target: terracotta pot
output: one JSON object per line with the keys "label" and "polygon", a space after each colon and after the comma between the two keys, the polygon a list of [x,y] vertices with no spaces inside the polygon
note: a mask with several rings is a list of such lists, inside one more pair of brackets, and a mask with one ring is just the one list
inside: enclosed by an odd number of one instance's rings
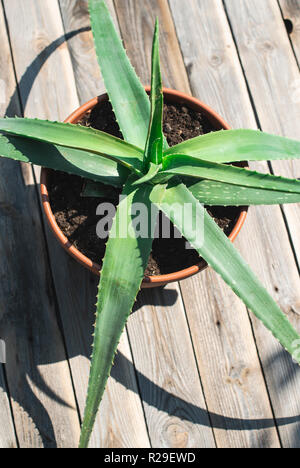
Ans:
{"label": "terracotta pot", "polygon": [[[57,224],[49,202],[49,198],[47,184],[49,171],[43,167],[41,174],[41,193],[43,206],[47,220],[56,237],[64,249],[81,264],[93,272],[95,274],[99,276],[100,266],[88,258],[72,245],[62,232]],[[183,104],[187,107],[203,113],[217,130],[225,129],[226,130],[230,129],[229,125],[215,112],[210,108],[199,100],[177,91],[169,89],[164,89],[164,93],[166,102]],[[185,279],[207,268],[207,264],[203,260],[201,263],[180,271],[170,274],[158,276],[148,276],[143,279],[142,288],[149,288],[163,286],[169,283]],[[99,97],[91,100],[83,105],[68,117],[65,122],[76,123],[82,118],[87,111],[89,111],[99,103],[107,100],[107,94],[104,94]],[[239,233],[245,221],[247,214],[247,207],[242,207],[240,215],[232,231],[229,236],[230,240],[234,241]],[[149,88],[145,89],[149,92]]]}

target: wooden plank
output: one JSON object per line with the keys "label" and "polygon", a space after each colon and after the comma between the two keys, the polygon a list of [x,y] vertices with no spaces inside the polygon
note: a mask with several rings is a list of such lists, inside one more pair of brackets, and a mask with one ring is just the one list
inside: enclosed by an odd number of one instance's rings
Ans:
{"label": "wooden plank", "polygon": [[211,426],[196,365],[188,327],[178,286],[174,284],[166,287],[163,292],[158,289],[145,291],[140,294],[135,312],[131,317],[128,324],[129,335],[142,396],[148,428],[153,448],[210,448],[215,447]]}
{"label": "wooden plank", "polygon": [[[272,415],[256,352],[249,321],[245,308],[233,298],[224,286],[219,284],[213,275],[211,279],[206,277],[205,285],[210,295],[216,294],[220,304],[223,296],[228,299],[228,303],[234,303],[238,310],[232,318],[232,326],[237,336],[236,342],[240,344],[239,335],[246,336],[247,340],[242,348],[235,345],[234,339],[232,345],[233,349],[232,354],[239,357],[239,362],[244,362],[246,367],[254,369],[252,384],[248,386],[250,395],[239,391],[238,399],[235,406],[229,402],[235,401],[237,392],[224,382],[224,370],[215,359],[216,347],[220,353],[225,344],[211,334],[207,334],[207,341],[214,344],[206,347],[204,352],[202,347],[206,332],[205,328],[190,320],[191,332],[195,339],[197,333],[204,335],[201,340],[193,339],[197,357],[202,383],[206,383],[209,375],[213,375],[216,383],[204,386],[204,392],[206,397],[208,408],[218,422],[215,428],[215,434],[218,445],[223,447],[259,445],[258,441],[259,437],[271,446],[279,445],[275,429],[262,428],[263,438],[259,430],[252,435],[239,429],[246,429],[249,419],[264,418],[272,422]],[[147,8],[138,1],[130,1],[125,4],[119,0],[115,1],[123,37],[129,54],[143,78],[149,75],[139,63],[145,66],[146,44],[150,44],[150,37],[155,16],[160,16],[161,34],[165,40],[161,40],[161,49],[164,84],[189,92],[188,82],[172,22],[167,1],[147,2]],[[189,318],[197,314],[209,320],[211,309],[210,297],[206,295],[200,303],[197,296],[193,293],[187,305],[187,314]],[[134,358],[138,369],[147,368],[147,376],[151,375],[151,380],[158,383],[158,372],[149,362],[150,358],[137,351],[141,346],[142,340],[138,341],[136,332],[132,341],[132,346],[139,358],[140,364]],[[190,29],[194,32],[199,22],[194,23],[193,10],[191,15],[190,2],[186,5],[186,14],[183,13],[182,2],[178,3],[178,19],[185,28],[187,35]],[[159,329],[162,336],[168,336],[168,328],[164,324],[161,315],[154,311],[150,319],[144,320],[147,325],[146,333],[152,337],[151,342],[153,347],[155,334],[150,323],[159,320]],[[172,334],[179,339],[177,328],[185,330],[179,319],[181,314],[174,310],[174,316],[177,320],[172,326]],[[167,358],[159,354],[160,347],[158,342],[156,354],[167,374],[168,364]],[[191,291],[186,288],[193,283],[187,281],[182,284],[183,298],[186,302]],[[210,396],[213,392],[219,400],[228,403],[230,407],[234,406],[233,410],[227,413],[227,405],[218,405]],[[209,356],[209,367],[202,366],[197,353],[197,348],[205,357]],[[132,52],[128,44],[141,44],[137,51]],[[182,372],[181,379],[189,371],[192,376],[194,371],[190,368]],[[205,276],[201,275],[192,281],[202,282]],[[162,400],[159,390],[153,397]],[[184,52],[188,56],[191,46],[190,41],[188,47]],[[180,344],[173,348],[182,350],[186,348]],[[155,428],[155,416],[150,419]],[[170,338],[165,342],[172,343],[174,339]],[[196,42],[195,49],[200,43]],[[232,421],[236,421],[236,428]],[[130,27],[134,23],[135,28]],[[192,16],[187,19],[188,14]],[[179,78],[185,76],[183,80]]]}
{"label": "wooden plank", "polygon": [[[205,101],[218,111],[234,127],[255,128],[256,123],[232,37],[221,2],[192,0],[182,8],[182,1],[171,0],[170,4],[174,19],[179,40],[189,74],[193,94]],[[247,223],[237,242],[237,246],[264,284],[286,312],[299,305],[299,277],[279,207],[259,207],[250,210]],[[299,414],[298,397],[299,377],[295,371],[290,358],[262,326],[254,320],[256,338],[281,437],[285,445],[292,445],[299,426],[295,416]],[[222,329],[233,330],[233,319],[237,312],[236,305],[229,307],[230,317],[225,306],[225,299],[217,300],[221,307]],[[248,34],[252,29],[253,24],[245,19],[242,29]],[[239,368],[240,351],[236,348],[236,363],[231,364],[235,368]],[[257,9],[261,10],[262,6],[260,2],[251,14],[248,12],[247,19],[255,16]],[[252,166],[261,171],[267,171],[267,166],[261,163]],[[218,332],[218,324],[214,332],[217,342],[222,339],[223,333]],[[188,299],[192,287],[187,282],[181,287],[186,288]],[[207,359],[207,349],[203,347],[198,351]],[[259,417],[260,423],[264,426],[266,417]],[[244,337],[244,346],[248,346],[249,338]],[[252,53],[257,58],[256,49],[252,45]],[[271,441],[262,438],[268,447]],[[210,345],[215,350],[215,340]],[[212,392],[211,397],[216,399],[217,395]],[[269,22],[265,17],[264,26]],[[257,82],[260,74],[256,73]],[[227,365],[230,371],[230,360]],[[198,281],[196,277],[192,282]],[[197,27],[201,22],[201,28]],[[211,275],[208,271],[205,275]],[[253,369],[259,369],[254,365]],[[224,323],[224,313],[226,318]]]}
{"label": "wooden plank", "polygon": [[14,431],[13,421],[8,399],[7,390],[3,371],[3,367],[0,363],[0,419],[2,423],[0,427],[0,449],[15,448],[17,447],[17,443]]}
{"label": "wooden plank", "polygon": [[[94,320],[96,289],[97,279],[87,272],[65,253],[54,238],[52,233],[46,228],[48,246],[51,253],[50,259],[68,355],[70,359],[70,363],[76,395],[81,415],[83,417],[89,373],[92,336],[92,326]],[[149,440],[138,390],[127,337],[125,332],[122,338],[119,348],[119,354],[113,369],[112,377],[109,381],[107,388],[96,423],[90,447],[149,447]],[[96,79],[98,67],[93,47],[88,54],[87,44],[92,45],[91,33],[86,31],[75,35],[68,43],[72,58],[80,103],[96,95],[104,89],[101,79]],[[87,12],[87,2],[81,2],[78,10],[78,2],[70,2],[62,1],[60,5],[67,37],[71,36],[80,26],[89,28],[89,22]],[[39,74],[41,89],[37,92],[32,91],[31,98],[27,106],[27,112],[35,113],[34,101],[39,98],[40,93],[46,95],[50,92],[49,85],[49,75],[52,71],[48,69]],[[64,118],[79,105],[77,98],[73,92],[71,96],[66,94],[64,100],[57,103],[60,118]],[[73,71],[70,67],[64,81],[58,79],[55,85],[60,87],[58,93],[63,93],[68,89],[74,89],[74,80]],[[59,30],[52,32],[52,40],[62,35],[62,29],[61,18],[56,18],[56,25]],[[34,5],[44,15],[49,14],[47,6],[41,0]],[[53,66],[60,68],[60,51],[56,51],[53,58]],[[51,110],[42,116],[54,118]],[[68,55],[64,60],[65,66],[70,64],[70,59]],[[29,54],[26,59],[29,63],[34,58]],[[87,70],[86,79],[83,79],[82,70]]]}
{"label": "wooden plank", "polygon": [[163,81],[165,86],[169,85],[176,89],[187,92],[189,89],[189,85],[186,72],[180,60],[171,60],[171,57],[180,58],[181,54],[167,0],[151,0],[142,5],[141,2],[129,0],[125,2],[121,0],[115,0],[115,4],[119,22],[126,48],[131,61],[137,72],[142,82],[149,85],[151,81],[151,53],[155,15],[159,17],[161,28],[161,36],[162,38],[160,50]]}
{"label": "wooden plank", "polygon": [[[247,1],[243,2],[242,8],[236,8],[235,2],[225,2],[235,38],[248,82],[254,100],[257,113],[261,126],[264,131],[299,139],[300,135],[298,122],[300,117],[299,70],[285,29],[280,10],[276,2]],[[280,371],[280,376],[270,375],[270,379],[272,383],[272,400],[277,407],[279,417],[299,415],[299,404],[297,395],[300,381],[300,371],[288,360],[285,371]],[[286,267],[281,234],[277,233],[276,241],[278,248],[277,255],[274,259],[274,264],[283,268],[280,276],[273,287],[280,290],[278,300],[296,326],[300,329],[299,311],[300,297],[299,279],[296,284],[293,279],[296,274],[294,267],[290,270]],[[300,264],[300,241],[299,237],[300,223],[300,204],[283,206],[288,227],[299,264]],[[289,162],[272,162],[272,167],[275,173],[290,177],[299,177],[300,171],[300,161]],[[300,421],[291,428],[286,428],[282,437],[283,442],[286,447],[300,446]],[[281,361],[281,354],[279,350],[270,356],[270,349],[265,349],[265,342],[262,338],[260,353],[266,359]],[[290,381],[290,389],[286,384],[278,393],[278,386],[281,381]],[[288,278],[288,282],[281,279]],[[288,277],[284,275],[288,271]]]}
{"label": "wooden plank", "polygon": [[[6,370],[17,432],[21,447],[51,447],[72,444],[72,440],[79,433],[79,424],[68,366],[64,363],[65,357],[64,348],[56,320],[56,316],[49,276],[38,203],[30,168],[23,168],[23,174],[18,164],[2,160],[1,165],[1,234],[0,247],[2,261],[1,265],[0,314],[1,336],[5,341],[7,348],[7,359]],[[7,73],[1,108],[2,114],[7,107],[10,115],[20,114],[16,97],[14,75],[7,41],[3,37],[1,42],[4,46],[4,52],[1,73]],[[57,378],[62,382],[56,392],[52,391]],[[1,34],[5,31],[1,9]],[[47,368],[42,367],[48,362],[57,363]],[[5,421],[5,425],[12,430],[10,421]],[[62,415],[61,406],[67,409]],[[62,434],[62,426],[66,426],[66,430]],[[31,239],[37,239],[34,245]],[[15,187],[18,187],[17,197]]]}
{"label": "wooden plank", "polygon": [[[9,97],[13,92],[16,83],[14,78],[12,61],[3,12],[2,5],[0,8],[0,38],[2,51],[0,57],[0,115],[3,116],[6,110]],[[9,400],[4,375],[4,366],[0,363],[0,420],[2,423],[0,426],[0,448],[14,448],[17,444],[13,424],[13,416],[10,409]],[[19,109],[16,101],[14,101],[14,112],[18,113]],[[4,314],[4,310],[0,309],[0,326],[1,324],[1,318]],[[2,338],[3,330],[1,326],[0,331],[0,339]],[[3,216],[3,213],[0,213],[0,220]]]}
{"label": "wooden plank", "polygon": [[[86,102],[93,97],[105,93],[105,88],[97,61],[92,33],[90,27],[90,22],[88,12],[88,1],[84,0],[79,2],[74,2],[74,0],[59,0],[59,3],[64,27],[68,41],[68,46],[73,66],[76,84],[81,104]],[[114,11],[112,0],[107,2],[113,15]]]}
{"label": "wooden plank", "polygon": [[[240,9],[236,2],[225,2],[237,44],[240,51],[245,72],[255,104],[261,126],[264,131],[298,139],[300,138],[299,123],[300,114],[299,70],[286,32],[279,7],[277,2],[267,1],[262,4],[257,0],[251,1],[247,0]],[[300,266],[300,204],[296,205],[285,205],[283,209],[287,220],[297,258]],[[289,162],[279,161],[272,163],[274,173],[289,177],[299,177],[300,167],[300,161]]]}
{"label": "wooden plank", "polygon": [[[298,64],[300,64],[300,5],[298,0],[278,0],[281,8],[284,19],[291,21],[292,25],[292,32],[288,31],[296,56],[298,60]],[[298,87],[299,89],[300,83]]]}

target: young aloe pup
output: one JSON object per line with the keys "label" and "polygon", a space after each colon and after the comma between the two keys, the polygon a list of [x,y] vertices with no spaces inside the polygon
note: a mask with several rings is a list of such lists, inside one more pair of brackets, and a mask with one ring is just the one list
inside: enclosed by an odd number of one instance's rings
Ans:
{"label": "young aloe pup", "polygon": [[[116,235],[109,238],[103,263],[98,293],[92,361],[86,407],[81,433],[80,448],[87,448],[121,334],[131,311],[142,282],[152,245],[152,233],[146,238],[138,238],[134,228],[133,217],[131,210],[133,203],[143,203],[148,209],[149,217],[153,206],[164,212],[196,250],[203,257],[275,336],[289,353],[294,354],[294,344],[300,337],[286,317],[255,276],[229,240],[208,214],[203,205],[248,205],[294,203],[300,202],[300,181],[255,172],[226,164],[248,160],[253,161],[300,158],[300,142],[251,130],[221,131],[201,136],[169,148],[162,132],[163,97],[159,58],[158,22],[155,28],[152,57],[151,95],[150,100],[131,66],[104,1],[100,0],[89,0],[90,13],[97,54],[107,91],[125,141],[96,130],[76,125],[29,119],[0,119],[0,156],[74,174],[91,181],[99,183],[99,195],[103,195],[103,184],[123,188],[122,196],[112,228],[113,233],[128,232],[127,238]],[[175,205],[182,207],[187,205],[194,208],[182,224],[180,210],[171,209]],[[203,224],[204,219],[204,238],[195,240],[194,227],[196,220]]]}

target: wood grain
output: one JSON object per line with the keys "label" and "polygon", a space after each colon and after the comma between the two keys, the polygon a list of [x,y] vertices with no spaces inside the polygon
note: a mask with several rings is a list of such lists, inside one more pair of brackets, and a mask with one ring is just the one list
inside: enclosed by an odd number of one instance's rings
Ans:
{"label": "wood grain", "polygon": [[[167,1],[163,0],[148,1],[143,3],[136,1],[128,0],[125,2],[121,0],[115,0],[115,4],[121,31],[128,54],[141,80],[145,85],[149,85],[151,81],[150,71],[151,69],[151,51],[155,19],[157,15],[160,21],[161,47],[160,48],[162,73],[164,85],[172,84],[173,88],[185,92],[189,92],[189,84],[185,70],[180,59],[181,55],[173,22],[170,13]],[[170,59],[173,57],[177,58],[174,60]]]}
{"label": "wood grain", "polygon": [[[300,82],[299,69],[289,41],[278,4],[272,1],[260,2],[256,0],[247,0],[239,7],[236,2],[225,2],[245,72],[255,104],[261,126],[264,131],[297,139],[300,139],[300,132],[298,123],[300,118]],[[296,205],[285,205],[283,208],[287,221],[297,258],[300,266],[300,204]],[[277,161],[272,163],[272,168],[276,174],[295,178],[299,177],[300,169],[300,161],[287,162]]]}
{"label": "wood grain", "polygon": [[[298,122],[300,117],[299,80],[299,71],[285,28],[277,2],[259,2],[254,0],[242,2],[242,7],[237,9],[235,2],[225,2],[242,63],[261,126],[264,131],[299,139],[300,135]],[[277,370],[276,374],[270,372],[268,376],[270,380],[268,383],[273,404],[279,417],[299,415],[299,401],[297,396],[300,383],[300,370],[288,358],[282,363],[282,353],[280,349],[271,351],[263,337],[260,326],[257,326],[257,336],[260,335],[260,353],[266,363],[275,362]],[[270,291],[274,291],[281,306],[295,325],[300,330],[299,310],[300,298],[299,278],[292,262],[287,266],[288,247],[285,243],[286,237],[279,233],[277,223],[272,218],[269,225],[276,228],[272,233],[275,237],[271,242],[276,254],[269,263],[272,281],[269,285]],[[299,263],[300,247],[299,233],[300,227],[300,204],[283,206],[292,242]],[[297,423],[281,428],[281,436],[285,447],[300,447],[300,422],[298,418]],[[300,161],[286,162],[277,161],[271,164],[275,174],[291,177],[300,177]],[[264,226],[264,235],[266,239],[271,238],[270,228]],[[260,251],[268,257],[266,247]]]}
{"label": "wood grain", "polygon": [[[13,67],[8,39],[2,6],[0,6],[0,39],[2,47],[0,58],[0,112],[1,118],[5,114],[9,96],[13,94],[16,83],[14,78]],[[0,448],[15,448],[17,444],[16,438],[14,433],[13,420],[13,416],[11,412],[8,395],[8,390],[6,386],[4,374],[4,365],[0,364],[0,421],[2,422],[0,426]],[[13,106],[14,108],[14,113],[19,113],[19,109],[17,101],[16,99]],[[3,335],[3,328],[1,325],[0,332],[0,340]],[[0,310],[0,325],[3,311]],[[3,212],[0,213],[0,218],[3,218]]]}
{"label": "wood grain", "polygon": [[[289,35],[297,58],[298,60],[298,64],[300,64],[300,4],[298,0],[279,0],[279,4],[281,8],[283,16],[285,20],[290,20],[292,23],[292,31]],[[300,86],[299,83],[298,90]]]}
{"label": "wood grain", "polygon": [[17,448],[17,443],[15,435],[14,430],[12,415],[10,409],[8,395],[4,377],[3,368],[0,364],[0,419],[2,423],[0,427],[0,449]]}
{"label": "wood grain", "polygon": [[158,448],[214,448],[215,444],[198,373],[185,314],[178,286],[174,284],[166,287],[163,292],[158,289],[140,293],[136,309],[129,321],[128,326],[129,335],[142,396],[149,434],[153,447]]}
{"label": "wood grain", "polygon": [[[243,127],[255,128],[256,124],[245,81],[243,77],[230,29],[221,2],[189,1],[189,8],[181,10],[186,13],[179,16],[179,6],[183,4],[175,0],[171,0],[170,3],[182,50],[185,57],[194,94],[212,105],[235,128]],[[247,223],[239,237],[237,246],[264,284],[286,312],[296,307],[299,302],[299,278],[280,209],[276,207],[259,207],[250,210]],[[295,370],[289,356],[283,352],[277,343],[259,323],[255,321],[255,335],[268,385],[277,422],[284,445],[295,443],[294,436],[298,429],[297,416],[299,412],[296,394],[298,385],[295,381]],[[267,165],[261,163],[252,166],[263,172],[267,170]],[[190,41],[203,45],[201,47],[191,49]],[[280,385],[282,373],[287,377],[285,386]],[[243,28],[248,31],[252,30],[252,25],[245,22]],[[233,327],[232,318],[228,317],[227,329]],[[253,48],[252,62],[256,60],[257,49]],[[292,418],[286,425],[284,416]],[[290,395],[287,406],[285,404],[287,394]],[[201,21],[202,28],[195,27]],[[256,9],[253,9],[252,16],[256,15]],[[229,2],[231,6],[237,3]],[[257,73],[255,79],[259,82]],[[242,54],[243,49],[238,51]],[[267,445],[271,442],[267,440]]]}
{"label": "wood grain", "polygon": [[[78,1],[70,0],[59,0],[59,3],[65,31],[68,42],[68,46],[74,71],[75,79],[79,97],[81,103],[86,102],[92,98],[105,92],[105,87],[100,72],[95,52],[93,37],[90,26],[90,22],[88,12],[88,0],[82,0]],[[112,0],[109,0],[108,4],[113,15],[114,11]]]}
{"label": "wood grain", "polygon": [[[6,373],[11,397],[17,435],[21,447],[73,447],[79,435],[79,422],[71,379],[62,338],[57,321],[55,299],[49,269],[37,194],[30,166],[21,166],[13,162],[1,161],[1,179],[0,183],[1,199],[1,279],[0,299],[1,321],[1,332],[7,346],[7,356]],[[23,54],[24,37],[31,38],[22,17],[29,19],[28,10],[32,3],[26,1],[21,4],[12,1],[5,4],[13,50]],[[45,34],[45,18],[36,18],[33,13],[30,19],[33,28],[39,23]],[[17,94],[12,91],[6,98],[6,103],[11,114]]]}

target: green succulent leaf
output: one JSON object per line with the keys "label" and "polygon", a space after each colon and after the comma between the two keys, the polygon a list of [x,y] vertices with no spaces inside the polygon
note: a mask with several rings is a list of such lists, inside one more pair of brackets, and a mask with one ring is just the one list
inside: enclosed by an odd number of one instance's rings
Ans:
{"label": "green succulent leaf", "polygon": [[145,90],[135,72],[127,56],[121,40],[116,30],[112,19],[104,0],[89,0],[89,8],[92,28],[97,56],[106,88],[111,102],[121,131],[125,140],[139,147],[144,148],[146,142],[150,112],[150,105],[149,98]]}
{"label": "green succulent leaf", "polygon": [[138,175],[142,175],[143,155],[143,151],[136,147],[122,140],[103,132],[87,127],[68,123],[52,122],[46,120],[13,118],[0,119],[0,131],[11,134],[43,142],[86,151],[100,155],[121,164]]}
{"label": "green succulent leaf", "polygon": [[162,160],[162,155],[164,144],[164,139],[162,126],[163,116],[163,94],[159,52],[159,24],[157,18],[156,22],[153,41],[152,56],[152,65],[151,88],[151,95],[150,99],[151,103],[151,110],[148,134],[146,144],[144,156],[144,165],[145,169],[148,169],[150,162],[157,165],[161,164]]}
{"label": "green succulent leaf", "polygon": [[153,180],[158,173],[161,167],[160,165],[155,165],[157,164],[150,163],[150,166],[147,174],[141,178],[133,182],[133,186],[141,185],[141,184],[149,182]]}
{"label": "green succulent leaf", "polygon": [[198,177],[202,179],[207,179],[247,187],[263,189],[288,193],[296,193],[300,194],[300,182],[296,179],[290,179],[273,175],[260,173],[246,169],[229,165],[210,162],[186,155],[173,154],[163,158],[163,172],[167,174],[171,174],[183,176],[189,176],[194,178]]}
{"label": "green succulent leaf", "polygon": [[196,199],[202,203],[209,206],[237,206],[260,205],[268,205],[292,203],[300,203],[300,194],[259,189],[246,187],[208,180],[193,180],[189,178],[183,181]]}
{"label": "green succulent leaf", "polygon": [[92,180],[86,180],[83,187],[81,194],[81,197],[88,198],[88,197],[103,198],[110,199],[114,199],[116,198],[118,193],[116,189],[112,186],[107,186],[107,185],[100,182],[96,182]]}
{"label": "green succulent leaf", "polygon": [[[151,221],[153,214],[152,202],[158,204],[163,196],[165,187],[157,185],[153,186],[146,184],[137,188],[132,187],[132,181],[131,177],[124,188],[122,200],[118,208],[116,217],[113,224],[104,259],[99,287],[92,361],[86,407],[81,433],[80,448],[86,448],[92,431],[98,409],[102,398],[120,338],[139,291],[151,250],[154,233]],[[142,203],[147,209],[148,222],[147,231],[147,236],[137,237],[134,227],[134,218],[131,212],[133,203]],[[153,215],[157,216],[157,209]],[[143,219],[144,224],[147,219]]]}
{"label": "green succulent leaf", "polygon": [[[245,304],[263,323],[288,352],[293,355],[295,350],[294,345],[300,337],[287,318],[256,277],[230,241],[209,215],[205,209],[196,199],[184,184],[173,183],[167,189],[160,207],[195,249],[245,303]],[[175,205],[185,207],[189,206],[193,207],[193,215],[182,221],[180,210],[171,208]],[[203,236],[195,236],[195,226],[197,223],[203,226]],[[300,365],[300,357],[297,361]]]}
{"label": "green succulent leaf", "polygon": [[258,130],[233,130],[213,132],[202,136],[197,137],[174,146],[166,151],[164,155],[177,154],[186,154],[204,160],[221,163],[237,162],[246,160],[249,161],[275,160],[296,159],[300,159],[300,142],[278,136],[271,135],[259,131]]}
{"label": "green succulent leaf", "polygon": [[0,156],[18,161],[29,163],[79,176],[88,179],[99,181],[105,184],[117,187],[122,187],[128,178],[129,172],[126,168],[109,159],[104,158],[96,154],[70,148],[62,147],[58,145],[49,144],[16,136],[0,134]]}

